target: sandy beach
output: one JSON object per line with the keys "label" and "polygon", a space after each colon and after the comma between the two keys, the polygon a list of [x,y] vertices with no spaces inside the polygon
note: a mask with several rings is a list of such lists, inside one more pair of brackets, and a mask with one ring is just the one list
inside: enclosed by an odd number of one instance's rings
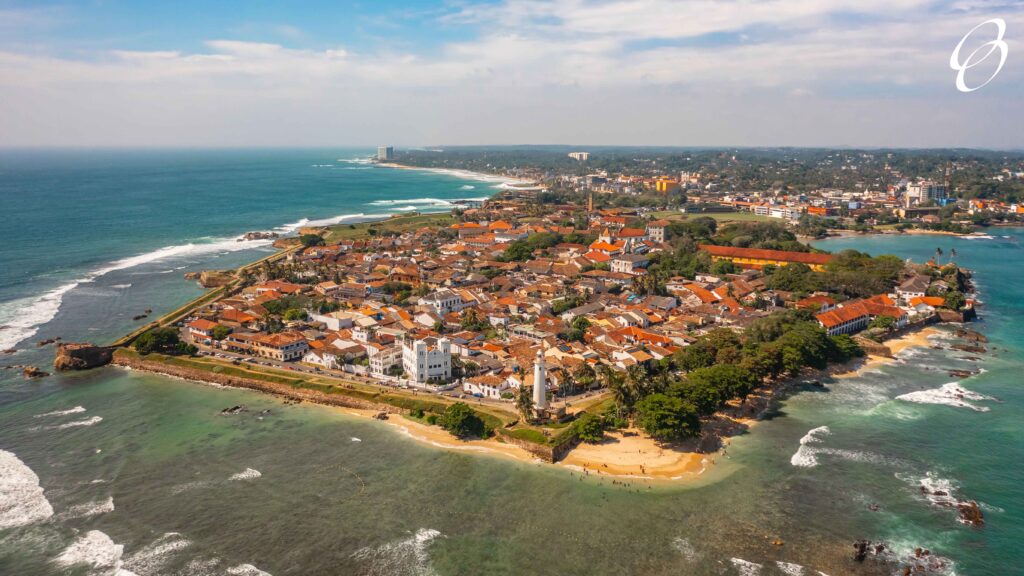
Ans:
{"label": "sandy beach", "polygon": [[883,343],[891,352],[893,357],[877,355],[869,355],[855,366],[847,370],[831,374],[836,378],[849,378],[858,376],[864,371],[880,366],[895,362],[895,356],[904,350],[914,347],[927,347],[931,345],[929,336],[940,332],[935,326],[927,326],[905,334],[897,338],[887,340]]}
{"label": "sandy beach", "polygon": [[[757,414],[764,411],[778,392],[786,388],[787,383],[781,382],[755,392],[743,406],[737,403],[704,427],[712,432],[713,440],[720,443],[718,450],[698,451],[697,441],[690,441],[676,447],[660,443],[634,428],[608,432],[604,442],[597,444],[581,443],[554,465],[600,477],[655,481],[685,481],[697,479],[716,464],[717,459],[723,457],[733,435],[737,430],[746,430],[758,423]],[[463,451],[514,459],[520,462],[542,464],[541,460],[526,450],[496,439],[480,440],[460,440],[440,428],[392,414],[384,422],[412,440],[446,450]],[[908,348],[930,346],[929,336],[939,332],[937,328],[928,326],[885,342],[894,355]],[[893,362],[895,358],[877,355],[872,355],[854,365],[831,367],[824,375],[840,379],[854,377],[871,368]],[[378,411],[334,407],[347,414],[372,418]]]}
{"label": "sandy beach", "polygon": [[512,177],[458,169],[436,168],[412,166],[404,165],[392,162],[379,162],[375,165],[382,167],[398,169],[422,171],[451,175],[460,178],[505,184],[533,184],[533,181]]}
{"label": "sandy beach", "polygon": [[585,471],[594,474],[642,479],[663,479],[678,480],[694,478],[704,472],[718,454],[706,454],[678,450],[662,446],[636,429],[627,429],[606,434],[608,439],[599,444],[581,444],[572,450],[558,465]]}

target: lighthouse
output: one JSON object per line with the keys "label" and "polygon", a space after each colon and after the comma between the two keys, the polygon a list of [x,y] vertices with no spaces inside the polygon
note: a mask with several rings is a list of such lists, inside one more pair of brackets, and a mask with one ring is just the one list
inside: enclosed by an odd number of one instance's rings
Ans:
{"label": "lighthouse", "polygon": [[533,401],[535,409],[539,410],[543,410],[547,408],[546,381],[546,372],[542,352],[538,349],[535,362],[534,371]]}

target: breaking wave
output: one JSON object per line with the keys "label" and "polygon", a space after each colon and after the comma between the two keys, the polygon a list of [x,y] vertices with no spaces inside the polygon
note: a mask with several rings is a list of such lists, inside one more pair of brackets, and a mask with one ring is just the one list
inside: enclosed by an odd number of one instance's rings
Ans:
{"label": "breaking wave", "polygon": [[790,576],[801,576],[805,573],[805,569],[802,565],[794,563],[781,561],[776,561],[775,563],[779,570]]}
{"label": "breaking wave", "polygon": [[156,540],[126,558],[124,563],[127,568],[146,576],[164,573],[163,568],[174,555],[191,545],[190,541],[178,533],[172,532],[164,534]]}
{"label": "breaking wave", "polygon": [[246,480],[250,480],[260,478],[262,475],[260,471],[250,468],[248,468],[242,472],[233,475],[228,479],[232,481]]}
{"label": "breaking wave", "polygon": [[831,432],[828,426],[821,426],[811,430],[802,437],[799,442],[800,446],[796,452],[791,456],[791,465],[801,467],[812,467],[818,464],[816,456],[817,449],[810,445],[822,443],[823,437],[829,435]]}
{"label": "breaking wave", "polygon": [[0,529],[14,528],[43,521],[51,517],[54,512],[40,485],[38,476],[13,453],[0,450]]}
{"label": "breaking wave", "polygon": [[270,574],[261,570],[250,564],[242,564],[228,568],[226,572],[230,576],[273,576]]}
{"label": "breaking wave", "polygon": [[362,573],[371,576],[432,576],[436,573],[430,564],[430,557],[427,549],[435,539],[442,536],[440,532],[436,530],[423,528],[419,530],[410,537],[381,545],[377,547],[369,547],[361,549],[352,554],[352,558],[364,563],[366,569]]}
{"label": "breaking wave", "polygon": [[922,404],[933,404],[972,409],[981,412],[989,411],[988,407],[975,405],[966,400],[992,400],[991,397],[967,390],[959,386],[958,382],[950,382],[938,388],[908,393],[895,397],[900,401]]}
{"label": "breaking wave", "polygon": [[122,568],[123,545],[115,544],[108,535],[98,530],[93,530],[88,532],[69,546],[55,559],[56,563],[62,566],[70,566],[84,564],[101,569],[106,573],[116,576],[136,576],[133,572]]}
{"label": "breaking wave", "polygon": [[756,576],[760,574],[763,567],[763,565],[752,562],[739,558],[730,558],[730,561],[741,576]]}
{"label": "breaking wave", "polygon": [[107,500],[90,502],[73,506],[66,511],[60,514],[60,519],[67,519],[86,518],[112,512],[116,509],[112,497],[108,497]]}

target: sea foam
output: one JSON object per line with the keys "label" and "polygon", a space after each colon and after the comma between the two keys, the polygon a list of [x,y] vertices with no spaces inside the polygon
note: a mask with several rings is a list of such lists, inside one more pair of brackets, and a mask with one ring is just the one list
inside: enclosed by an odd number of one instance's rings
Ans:
{"label": "sea foam", "polygon": [[112,512],[116,509],[112,497],[108,497],[106,500],[89,502],[73,506],[59,515],[61,519],[69,519],[86,518]]}
{"label": "sea foam", "polygon": [[991,397],[967,390],[959,386],[958,382],[950,382],[936,389],[917,391],[897,396],[896,399],[906,402],[922,404],[935,404],[970,409],[981,412],[989,411],[988,407],[975,405],[965,400],[992,400]]}
{"label": "sea foam", "polygon": [[763,565],[752,562],[739,558],[730,558],[730,561],[741,576],[756,576],[760,574],[763,567]]}
{"label": "sea foam", "polygon": [[241,472],[234,474],[228,479],[234,481],[243,480],[250,480],[259,478],[262,476],[261,472],[252,468],[248,468]]}
{"label": "sea foam", "polygon": [[363,548],[352,554],[353,558],[366,564],[366,570],[361,573],[373,576],[409,575],[414,576],[430,576],[436,574],[430,563],[428,548],[435,539],[443,535],[437,530],[423,528],[419,530],[410,537],[384,544],[380,546]]}
{"label": "sea foam", "polygon": [[123,545],[115,544],[108,535],[98,530],[92,530],[79,538],[62,552],[54,561],[61,566],[70,566],[84,564],[103,570],[103,574],[111,574],[115,576],[137,576],[133,572],[122,568]]}
{"label": "sea foam", "polygon": [[34,416],[35,418],[50,417],[57,417],[84,412],[87,410],[82,406],[76,406],[76,407],[64,410],[59,410],[41,414]]}
{"label": "sea foam", "polygon": [[234,566],[227,569],[227,574],[230,576],[273,576],[267,572],[261,570],[250,564],[239,564],[241,565]]}
{"label": "sea foam", "polygon": [[92,417],[80,420],[73,421],[58,425],[48,427],[48,429],[62,429],[92,426],[102,421],[104,419],[99,416],[92,416]]}
{"label": "sea foam", "polygon": [[19,527],[43,521],[51,517],[54,512],[51,505],[44,495],[38,476],[13,453],[0,450],[0,529]]}
{"label": "sea foam", "polygon": [[818,444],[823,441],[823,437],[827,436],[831,433],[828,426],[821,426],[811,430],[802,437],[799,442],[800,446],[796,452],[791,456],[791,465],[801,467],[812,467],[818,464],[816,456],[817,450],[811,444]]}

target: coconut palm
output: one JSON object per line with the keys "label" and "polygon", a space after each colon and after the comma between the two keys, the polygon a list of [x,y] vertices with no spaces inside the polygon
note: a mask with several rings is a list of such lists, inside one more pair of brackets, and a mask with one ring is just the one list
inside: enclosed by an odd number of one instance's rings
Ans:
{"label": "coconut palm", "polygon": [[941,247],[937,247],[935,251],[935,260],[936,264],[940,263],[941,256],[943,255],[943,251]]}
{"label": "coconut palm", "polygon": [[955,259],[957,255],[956,249],[952,248],[949,252],[949,261],[952,263]]}

